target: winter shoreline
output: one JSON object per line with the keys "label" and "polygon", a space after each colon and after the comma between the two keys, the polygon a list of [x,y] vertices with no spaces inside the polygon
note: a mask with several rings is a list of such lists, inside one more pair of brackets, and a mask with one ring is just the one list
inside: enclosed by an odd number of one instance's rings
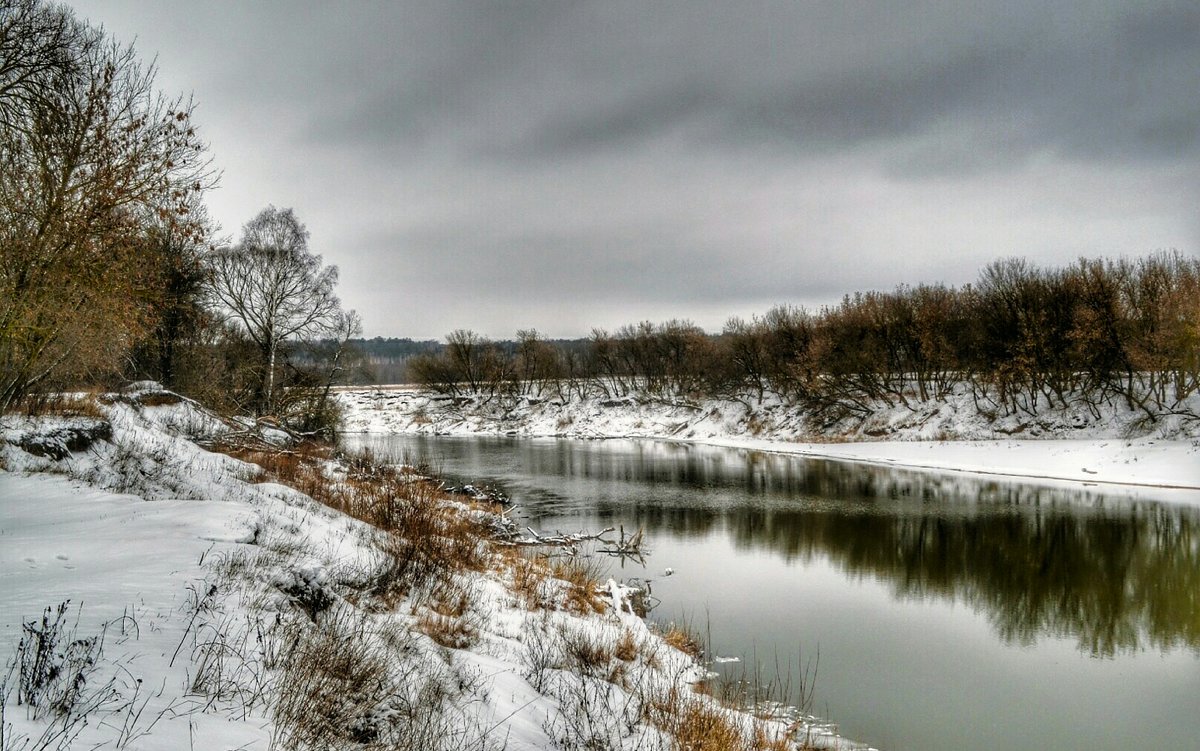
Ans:
{"label": "winter shoreline", "polygon": [[[533,399],[502,407],[476,399],[454,400],[410,388],[341,390],[338,397],[346,412],[344,423],[347,432],[513,436],[535,438],[630,439],[671,441],[939,473],[958,473],[1076,487],[1101,487],[1108,492],[1200,505],[1200,427],[1193,421],[1167,419],[1153,430],[1138,434],[1133,417],[1116,413],[1079,426],[1078,416],[1061,414],[1038,421],[1036,437],[1017,439],[1005,434],[1032,430],[1012,421],[986,424],[962,405],[938,406],[925,413],[899,410],[883,411],[873,422],[834,440],[815,442],[796,415],[775,404],[755,411],[738,402],[685,405],[627,399],[612,407],[595,400],[567,403]],[[881,424],[889,428],[886,441],[873,435]],[[757,428],[758,436],[746,435]]]}
{"label": "winter shoreline", "polygon": [[[455,498],[420,495],[429,478],[396,474],[394,488],[413,487],[411,500],[393,500],[393,514],[412,506],[411,524],[388,532],[279,480],[297,452],[282,450],[276,471],[198,445],[199,436],[221,436],[230,426],[174,394],[139,393],[97,401],[85,415],[8,418],[0,428],[0,545],[0,649],[22,669],[0,683],[0,729],[5,748],[52,737],[62,740],[36,748],[100,747],[159,748],[209,747],[270,748],[384,748],[404,740],[430,750],[571,748],[580,747],[674,749],[691,733],[712,730],[755,739],[753,748],[866,748],[837,736],[826,723],[799,716],[760,717],[726,707],[693,689],[707,670],[633,610],[629,587],[581,578],[569,562],[557,564],[475,536],[472,526],[490,513]],[[317,459],[306,477],[323,479],[311,492],[340,488],[347,503],[366,492],[379,470]],[[31,669],[31,648],[59,660],[75,692]],[[418,544],[433,568],[396,568],[406,550]],[[66,642],[88,647],[79,655],[54,650]]]}

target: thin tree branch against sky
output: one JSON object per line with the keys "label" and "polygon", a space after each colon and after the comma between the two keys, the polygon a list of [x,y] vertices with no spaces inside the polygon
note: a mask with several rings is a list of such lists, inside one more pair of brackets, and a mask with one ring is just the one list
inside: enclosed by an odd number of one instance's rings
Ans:
{"label": "thin tree branch against sky", "polygon": [[776,302],[820,305],[849,292],[921,281],[970,282],[991,259],[1018,254],[1046,266],[1085,256],[1139,255],[1169,247],[1194,256],[1200,249],[1200,6],[1193,1],[846,2],[842,0],[742,3],[659,0],[652,2],[305,3],[156,0],[71,0],[78,12],[157,60],[164,89],[195,92],[198,122],[224,177],[209,204],[230,235],[266,203],[294,208],[312,231],[311,247],[343,271],[339,292],[347,306],[361,310],[367,335],[438,337],[460,327],[503,338],[530,326],[552,336],[574,336],[640,319],[689,318],[712,331],[730,315],[760,313]]}

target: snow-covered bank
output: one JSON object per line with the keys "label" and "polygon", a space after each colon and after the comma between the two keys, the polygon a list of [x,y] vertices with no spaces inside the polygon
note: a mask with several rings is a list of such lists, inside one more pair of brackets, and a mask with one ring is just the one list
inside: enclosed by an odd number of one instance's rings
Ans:
{"label": "snow-covered bank", "polygon": [[[760,719],[726,709],[691,689],[705,670],[653,632],[629,607],[630,591],[613,581],[580,596],[547,565],[482,541],[479,562],[434,578],[436,583],[378,596],[377,582],[396,573],[387,535],[280,483],[262,482],[257,466],[200,448],[193,440],[230,429],[197,406],[163,395],[135,395],[102,403],[100,417],[7,418],[0,430],[0,652],[17,667],[5,683],[0,736],[4,749],[105,748],[427,748],[432,749],[677,748],[693,720],[760,735],[762,748],[787,733],[824,747],[855,747],[809,724]],[[476,513],[444,499],[430,513]],[[330,477],[355,485],[344,469],[329,465]]]}
{"label": "snow-covered bank", "polygon": [[988,418],[980,414],[966,393],[915,408],[890,407],[835,434],[819,433],[806,423],[804,414],[768,399],[763,405],[740,401],[674,402],[628,398],[563,401],[551,398],[523,397],[509,400],[454,399],[409,388],[345,389],[338,396],[346,410],[345,426],[348,431],[379,433],[488,434],[593,438],[647,438],[694,441],[709,444],[920,469],[967,472],[1018,478],[1161,488],[1163,497],[1200,503],[1200,421],[1172,414],[1148,425],[1143,413],[1110,407],[1098,417],[1087,409],[1050,411],[1038,416],[1016,415]]}

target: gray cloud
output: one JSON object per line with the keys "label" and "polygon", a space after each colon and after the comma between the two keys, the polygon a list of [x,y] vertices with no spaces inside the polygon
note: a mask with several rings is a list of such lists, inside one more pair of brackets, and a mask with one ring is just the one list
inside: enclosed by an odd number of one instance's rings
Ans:
{"label": "gray cloud", "polygon": [[1180,93],[1200,86],[1200,10],[1184,3],[1130,4],[1015,3],[998,14],[993,3],[968,3],[949,13],[943,4],[847,4],[841,13],[828,3],[767,4],[758,13],[687,3],[625,6],[607,3],[537,6],[487,4],[488,13],[461,11],[435,25],[456,30],[463,44],[431,56],[345,110],[321,114],[312,125],[313,139],[364,139],[400,149],[423,149],[447,139],[467,158],[538,159],[616,148],[688,128],[700,148],[736,147],[819,150],[920,134],[947,120],[999,120],[1021,136],[978,145],[982,148],[1056,149],[1082,158],[1173,157],[1195,153],[1197,104]]}
{"label": "gray cloud", "polygon": [[164,87],[195,91],[225,180],[212,205],[227,227],[235,228],[268,202],[295,207],[312,231],[314,246],[343,268],[342,297],[363,312],[369,332],[435,336],[461,325],[499,336],[528,324],[563,335],[652,315],[692,316],[706,325],[777,302],[831,303],[847,290],[937,279],[961,284],[997,255],[1027,255],[1046,263],[1066,263],[1078,255],[1141,253],[1168,246],[1195,254],[1200,243],[1194,208],[1200,193],[1200,6],[1188,1],[895,0],[723,3],[692,0],[379,4],[187,3],[177,0],[77,0],[79,9],[160,58]]}

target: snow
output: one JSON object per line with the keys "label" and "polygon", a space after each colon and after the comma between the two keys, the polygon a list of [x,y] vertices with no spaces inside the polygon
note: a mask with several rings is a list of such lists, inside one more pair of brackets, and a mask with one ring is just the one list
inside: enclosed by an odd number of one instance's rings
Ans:
{"label": "snow", "polygon": [[[198,699],[183,697],[179,687],[187,685],[190,659],[169,662],[175,648],[187,639],[181,614],[190,592],[204,587],[203,558],[246,530],[249,519],[246,507],[217,501],[165,500],[149,503],[136,497],[96,490],[64,477],[0,473],[0,592],[0,638],[5,663],[11,658],[23,621],[37,619],[45,608],[70,600],[69,617],[78,637],[105,632],[101,673],[90,681],[94,686],[112,680],[118,695],[111,700],[109,723],[125,725],[132,713],[141,710],[140,722],[130,722],[132,734],[141,732],[162,714],[149,735],[129,744],[128,748],[188,748],[190,738],[203,738],[207,748],[265,747],[270,735],[258,721],[230,723],[226,714],[197,712]],[[5,719],[14,725],[9,735],[38,737],[43,727],[10,703]],[[88,748],[116,734],[111,728],[93,724],[75,740],[79,747]],[[174,713],[186,714],[186,721],[172,717]]]}
{"label": "snow", "polygon": [[[577,399],[522,397],[514,399],[453,399],[406,387],[343,389],[338,396],[346,411],[346,430],[371,433],[488,434],[585,438],[642,438],[671,440],[924,470],[959,472],[1102,487],[1122,493],[1152,488],[1156,498],[1200,504],[1200,420],[1172,414],[1148,425],[1144,414],[1109,404],[1098,416],[1083,407],[1045,411],[1036,417],[1020,414],[987,419],[975,408],[968,392],[961,389],[944,402],[884,407],[868,418],[821,429],[809,425],[801,412],[768,397],[763,403],[735,400]],[[1200,398],[1192,397],[1191,412],[1200,413]]]}
{"label": "snow", "polygon": [[[255,466],[200,448],[194,439],[238,429],[186,400],[153,398],[158,385],[149,383],[102,402],[105,417],[6,418],[0,429],[0,649],[5,664],[15,660],[25,623],[34,628],[43,614],[66,602],[63,641],[100,637],[99,656],[78,672],[85,680],[76,712],[46,714],[17,704],[12,673],[3,700],[4,747],[149,749],[210,748],[267,749],[281,744],[281,695],[310,676],[289,674],[281,656],[302,636],[333,628],[343,643],[385,657],[387,696],[376,704],[355,695],[334,698],[359,710],[351,724],[356,732],[371,735],[403,716],[422,723],[432,748],[564,749],[600,739],[610,748],[664,748],[664,732],[645,719],[648,704],[674,691],[708,705],[745,728],[758,720],[719,707],[687,688],[706,674],[703,667],[665,644],[631,608],[629,587],[610,579],[599,610],[580,614],[562,607],[563,582],[547,578],[537,591],[549,606],[530,608],[517,592],[514,567],[458,572],[448,585],[464,597],[463,621],[475,636],[464,648],[443,647],[420,630],[421,618],[432,616],[435,599],[413,592],[389,608],[358,608],[355,592],[384,564],[377,531],[280,484],[260,481]],[[55,432],[85,435],[65,453],[31,453],[23,448]],[[799,723],[827,748],[858,748],[821,726]],[[591,665],[570,656],[596,648],[609,654]],[[414,719],[413,712],[431,695],[435,710]],[[636,654],[616,657],[621,641],[636,645]],[[781,733],[787,722],[773,719],[763,727]],[[111,427],[110,433],[90,431],[99,421]]]}

